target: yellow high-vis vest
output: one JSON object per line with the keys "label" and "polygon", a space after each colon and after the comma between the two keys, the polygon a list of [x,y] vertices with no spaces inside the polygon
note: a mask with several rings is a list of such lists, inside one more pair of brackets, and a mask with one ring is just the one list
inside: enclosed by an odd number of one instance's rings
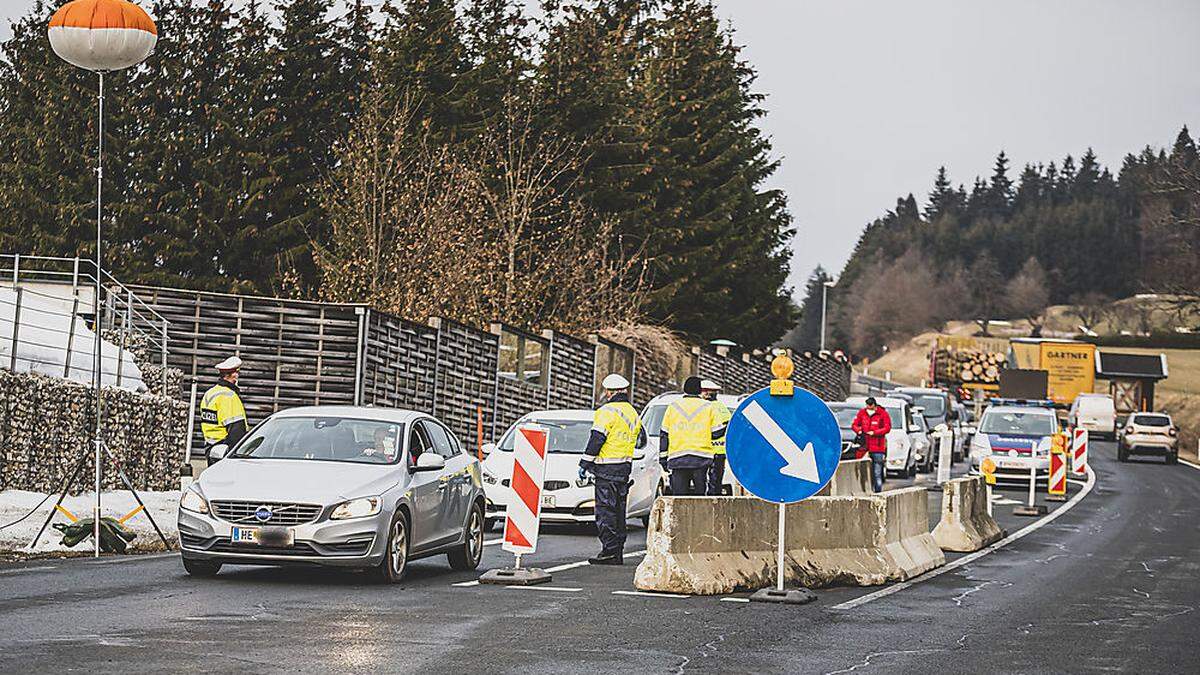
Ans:
{"label": "yellow high-vis vest", "polygon": [[220,383],[206,391],[201,401],[200,412],[201,429],[206,442],[210,445],[224,441],[228,434],[226,426],[246,419],[246,412],[238,394],[224,383]]}
{"label": "yellow high-vis vest", "polygon": [[[714,428],[719,428],[728,424],[732,417],[732,413],[727,406],[718,400],[715,400],[710,402],[714,409]],[[712,441],[713,448],[716,455],[726,455],[726,438],[723,434],[721,437]]]}
{"label": "yellow high-vis vest", "polygon": [[717,425],[715,408],[706,400],[695,397],[684,397],[670,404],[664,416],[663,428],[668,434],[668,460],[675,457],[690,456],[702,458],[712,458],[714,454],[712,431]]}
{"label": "yellow high-vis vest", "polygon": [[605,434],[605,441],[598,454],[593,461],[597,464],[618,464],[631,462],[641,427],[641,422],[633,406],[625,401],[605,403],[595,413],[592,429]]}

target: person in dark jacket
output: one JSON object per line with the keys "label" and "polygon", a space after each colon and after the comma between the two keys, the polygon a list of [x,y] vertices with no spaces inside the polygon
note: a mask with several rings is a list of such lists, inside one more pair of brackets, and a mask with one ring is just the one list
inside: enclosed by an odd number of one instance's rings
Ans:
{"label": "person in dark jacket", "polygon": [[889,415],[885,409],[878,405],[875,397],[867,397],[866,406],[858,412],[851,428],[864,439],[865,448],[871,459],[872,467],[872,481],[874,492],[881,492],[883,488],[885,473],[887,446],[887,435],[891,430],[892,423]]}

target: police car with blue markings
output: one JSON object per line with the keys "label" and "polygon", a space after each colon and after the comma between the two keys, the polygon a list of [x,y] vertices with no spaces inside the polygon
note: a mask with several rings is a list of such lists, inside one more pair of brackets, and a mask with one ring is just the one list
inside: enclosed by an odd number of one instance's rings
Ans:
{"label": "police car with blue markings", "polygon": [[992,405],[985,410],[970,445],[971,473],[978,474],[981,461],[986,457],[991,457],[996,465],[995,474],[998,480],[1028,481],[1031,467],[1039,481],[1048,478],[1052,436],[1061,430],[1052,401],[1037,401],[994,399]]}

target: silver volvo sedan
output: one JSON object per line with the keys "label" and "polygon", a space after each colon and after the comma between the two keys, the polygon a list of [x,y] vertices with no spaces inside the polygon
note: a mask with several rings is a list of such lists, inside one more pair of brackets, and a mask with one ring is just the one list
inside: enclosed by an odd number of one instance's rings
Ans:
{"label": "silver volvo sedan", "polygon": [[484,499],[479,463],[463,450],[453,433],[434,417],[418,412],[380,408],[318,406],[292,409],[274,414],[255,428],[222,460],[210,467],[182,494],[178,520],[183,567],[191,575],[212,576],[225,564],[311,564],[370,569],[384,582],[401,581],[411,560],[445,553],[454,570],[476,569],[483,552]]}

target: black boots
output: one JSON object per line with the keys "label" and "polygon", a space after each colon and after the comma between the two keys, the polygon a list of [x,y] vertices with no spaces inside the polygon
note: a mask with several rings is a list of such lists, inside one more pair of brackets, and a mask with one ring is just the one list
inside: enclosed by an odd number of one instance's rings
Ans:
{"label": "black boots", "polygon": [[609,553],[603,553],[604,552],[595,557],[589,558],[588,562],[592,565],[614,565],[618,566],[623,565],[623,552]]}

